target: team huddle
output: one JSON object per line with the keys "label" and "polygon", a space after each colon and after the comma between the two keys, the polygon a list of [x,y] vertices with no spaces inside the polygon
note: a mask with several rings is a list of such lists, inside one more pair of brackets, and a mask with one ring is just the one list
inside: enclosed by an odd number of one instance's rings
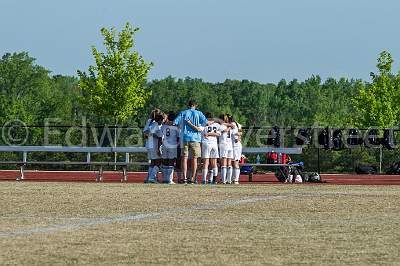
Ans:
{"label": "team huddle", "polygon": [[[162,181],[164,183],[174,184],[174,172],[177,172],[177,183],[197,183],[197,159],[202,158],[202,184],[214,184],[219,183],[226,184],[239,184],[240,169],[239,164],[242,154],[242,149],[241,138],[242,132],[241,125],[230,115],[226,114],[222,115],[218,118],[213,118],[211,113],[204,114],[196,109],[198,104],[192,99],[188,104],[188,109],[181,112],[177,115],[173,112],[169,112],[165,114],[159,109],[154,109],[151,113],[147,121],[143,131],[146,138],[146,146],[150,163],[148,175],[144,183],[158,183],[157,173],[161,170],[163,176]],[[220,167],[219,171],[218,163]]]}

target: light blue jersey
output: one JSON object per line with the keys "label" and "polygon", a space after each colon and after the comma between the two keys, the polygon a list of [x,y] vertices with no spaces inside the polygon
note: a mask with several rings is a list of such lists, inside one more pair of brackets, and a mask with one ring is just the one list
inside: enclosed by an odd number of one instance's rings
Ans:
{"label": "light blue jersey", "polygon": [[187,110],[180,112],[176,119],[174,120],[174,124],[181,128],[181,135],[183,139],[183,142],[201,142],[201,132],[197,131],[189,126],[186,122],[186,120],[190,120],[193,125],[198,126],[204,126],[207,124],[207,120],[203,113],[197,110],[193,109],[187,109]]}

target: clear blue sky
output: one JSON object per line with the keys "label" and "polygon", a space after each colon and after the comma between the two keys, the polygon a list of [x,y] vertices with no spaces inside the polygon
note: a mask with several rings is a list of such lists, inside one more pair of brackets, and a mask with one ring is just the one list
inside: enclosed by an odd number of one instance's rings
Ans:
{"label": "clear blue sky", "polygon": [[400,18],[400,1],[396,0],[261,0],[94,0],[70,0],[66,1],[46,0],[0,0],[0,53],[20,51],[27,51],[54,74],[76,75],[76,69],[86,70],[93,61],[90,50],[91,45],[102,47],[100,28],[115,26],[120,30],[127,21],[142,29],[137,36],[137,48],[146,59],[155,63],[149,78],[159,79],[169,75],[176,77],[198,77],[208,81],[222,81],[226,79],[247,79],[263,82],[276,82],[283,78],[303,80],[313,74],[320,74],[322,78],[333,77],[361,78],[369,81],[369,72],[375,70],[376,59],[380,51],[388,49],[396,60],[395,69],[397,73],[400,57]]}

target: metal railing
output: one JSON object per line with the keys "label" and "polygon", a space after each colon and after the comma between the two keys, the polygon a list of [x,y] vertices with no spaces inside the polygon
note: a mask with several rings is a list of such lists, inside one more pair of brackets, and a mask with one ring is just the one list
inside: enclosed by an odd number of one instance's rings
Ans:
{"label": "metal railing", "polygon": [[[91,147],[69,146],[0,146],[0,152],[13,152],[22,153],[22,159],[15,161],[0,161],[0,165],[17,165],[20,169],[20,176],[18,176],[16,180],[24,180],[24,175],[25,167],[29,165],[85,165],[98,166],[99,168],[98,173],[96,177],[96,181],[103,181],[103,166],[120,166],[122,169],[122,175],[121,182],[127,182],[127,167],[131,165],[148,165],[148,162],[132,162],[130,159],[130,153],[146,153],[147,149],[144,147]],[[30,161],[28,158],[28,154],[34,152],[68,153],[86,153],[86,161]],[[242,149],[244,154],[261,154],[269,152],[292,154],[302,154],[302,148],[283,148],[261,147],[246,147]],[[125,160],[122,162],[101,162],[93,161],[91,158],[92,153],[125,153]],[[246,165],[269,166],[285,166],[285,164],[254,164],[246,163]]]}

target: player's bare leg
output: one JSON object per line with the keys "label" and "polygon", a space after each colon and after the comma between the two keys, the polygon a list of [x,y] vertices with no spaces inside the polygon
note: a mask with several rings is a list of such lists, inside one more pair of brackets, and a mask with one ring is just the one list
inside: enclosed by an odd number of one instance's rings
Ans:
{"label": "player's bare leg", "polygon": [[187,171],[188,165],[187,167],[188,157],[186,156],[182,156],[182,161],[181,166],[182,172],[181,172],[184,183],[187,183]]}
{"label": "player's bare leg", "polygon": [[191,167],[192,173],[191,180],[193,184],[196,180],[197,174],[197,167],[198,163],[197,160],[199,159],[194,157],[191,161]]}
{"label": "player's bare leg", "polygon": [[233,178],[234,184],[239,184],[240,170],[239,161],[232,161],[233,169]]}

